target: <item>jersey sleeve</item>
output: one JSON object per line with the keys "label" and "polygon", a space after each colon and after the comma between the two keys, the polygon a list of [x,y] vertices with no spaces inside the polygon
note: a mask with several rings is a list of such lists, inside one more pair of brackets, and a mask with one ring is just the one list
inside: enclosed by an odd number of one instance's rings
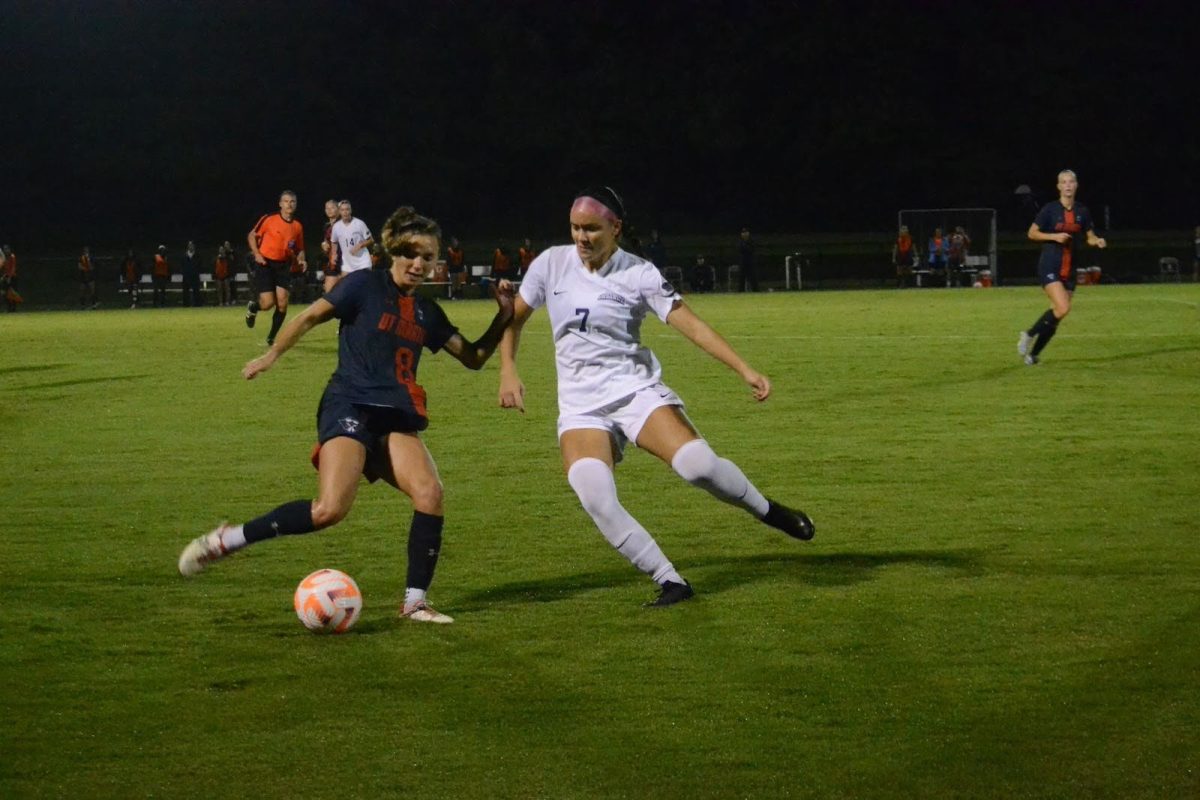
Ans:
{"label": "jersey sleeve", "polygon": [[521,283],[519,294],[531,308],[536,309],[544,305],[546,301],[546,286],[548,273],[549,251],[545,251],[533,260]]}
{"label": "jersey sleeve", "polygon": [[441,306],[435,301],[429,300],[424,302],[426,319],[424,325],[426,332],[425,346],[432,352],[437,353],[453,335],[458,334],[458,329],[451,323]]}
{"label": "jersey sleeve", "polygon": [[1034,223],[1042,233],[1052,232],[1055,224],[1054,220],[1054,216],[1051,204],[1047,204],[1041,208],[1035,219]]}
{"label": "jersey sleeve", "polygon": [[304,240],[303,225],[297,221],[295,223],[295,243],[293,251],[299,254],[304,252]]}
{"label": "jersey sleeve", "polygon": [[1080,222],[1082,232],[1086,233],[1090,231],[1094,231],[1094,219],[1089,210],[1086,206],[1079,206],[1080,215],[1081,219]]}
{"label": "jersey sleeve", "polygon": [[331,290],[322,297],[334,307],[334,316],[341,320],[352,320],[362,306],[365,293],[368,289],[368,282],[371,275],[371,270],[352,272],[339,281]]}
{"label": "jersey sleeve", "polygon": [[661,321],[666,322],[666,318],[676,305],[682,299],[676,288],[664,278],[658,268],[651,263],[647,262],[643,265],[639,283],[639,289],[643,300],[658,317]]}

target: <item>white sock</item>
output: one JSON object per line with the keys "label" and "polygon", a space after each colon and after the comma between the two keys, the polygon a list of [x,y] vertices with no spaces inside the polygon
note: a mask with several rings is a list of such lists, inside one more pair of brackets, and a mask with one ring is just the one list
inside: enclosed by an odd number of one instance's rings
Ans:
{"label": "white sock", "polygon": [[769,505],[768,501],[733,462],[717,456],[705,440],[696,439],[686,443],[678,449],[671,463],[674,470],[692,485],[702,488],[722,501],[740,507],[761,518],[767,513]]}
{"label": "white sock", "polygon": [[219,535],[221,545],[225,552],[233,552],[246,546],[247,543],[242,525],[226,527]]}
{"label": "white sock", "polygon": [[406,588],[404,604],[406,608],[410,607],[415,604],[426,599],[426,591],[424,590],[410,587]]}
{"label": "white sock", "polygon": [[589,514],[604,537],[635,566],[660,584],[666,581],[684,582],[650,534],[619,504],[612,469],[604,462],[595,458],[584,458],[575,462],[568,471],[568,481],[577,494],[585,511]]}

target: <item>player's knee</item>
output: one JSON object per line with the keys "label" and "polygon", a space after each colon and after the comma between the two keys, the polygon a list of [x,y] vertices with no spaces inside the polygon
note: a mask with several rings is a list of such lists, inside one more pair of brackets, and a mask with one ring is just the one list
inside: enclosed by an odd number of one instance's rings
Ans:
{"label": "player's knee", "polygon": [[686,443],[677,450],[671,461],[672,468],[685,480],[693,484],[702,483],[713,476],[718,467],[719,458],[704,439],[695,439]]}
{"label": "player's knee", "polygon": [[603,518],[613,515],[620,507],[611,470],[602,460],[594,458],[583,458],[573,463],[568,472],[568,481],[577,495],[585,511],[594,518]]}
{"label": "player's knee", "polygon": [[419,483],[412,488],[411,498],[415,509],[424,513],[440,515],[443,511],[444,487],[440,480],[433,478]]}
{"label": "player's knee", "polygon": [[342,499],[318,498],[312,505],[312,516],[314,528],[321,529],[337,524],[348,515],[351,505],[350,500]]}

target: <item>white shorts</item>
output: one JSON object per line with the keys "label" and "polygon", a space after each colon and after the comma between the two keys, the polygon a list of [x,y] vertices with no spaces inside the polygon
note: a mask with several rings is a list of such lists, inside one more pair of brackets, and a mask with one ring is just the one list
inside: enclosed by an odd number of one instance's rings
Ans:
{"label": "white shorts", "polygon": [[608,431],[614,442],[618,459],[628,441],[635,443],[646,421],[653,412],[662,406],[676,406],[683,410],[684,404],[680,397],[666,385],[660,382],[640,390],[590,412],[562,415],[558,419],[558,435],[560,439],[566,431],[578,429],[599,429]]}

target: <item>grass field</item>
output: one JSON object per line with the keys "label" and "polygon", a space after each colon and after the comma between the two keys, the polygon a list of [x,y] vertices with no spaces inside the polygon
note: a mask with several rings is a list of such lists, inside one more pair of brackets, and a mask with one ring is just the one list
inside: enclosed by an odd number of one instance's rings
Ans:
{"label": "grass field", "polygon": [[[9,593],[0,634],[0,797],[724,798],[805,797],[1200,797],[1200,448],[1200,285],[1081,288],[1074,311],[1036,369],[1019,364],[1014,340],[1047,306],[1037,289],[696,296],[692,305],[775,383],[772,399],[758,406],[737,378],[665,327],[648,321],[645,335],[704,435],[768,494],[808,509],[819,526],[813,543],[793,542],[695,490],[646,454],[631,450],[617,474],[622,497],[697,589],[697,600],[662,612],[642,609],[655,587],[610,549],[578,506],[557,464],[551,345],[543,313],[528,325],[522,362],[530,409],[524,417],[495,408],[496,364],[476,374],[439,355],[421,365],[434,422],[426,438],[447,486],[447,537],[431,600],[458,621],[442,628],[398,621],[409,505],[386,486],[363,488],[352,516],[332,531],[260,545],[186,581],[174,565],[184,543],[224,518],[240,521],[316,489],[308,459],[316,401],[335,359],[335,329],[321,327],[260,381],[242,382],[238,368],[261,349],[262,331],[247,332],[238,309],[69,312],[0,316],[0,387],[6,444],[0,452],[0,580]],[[365,593],[364,617],[350,634],[330,639],[306,633],[291,612],[291,590],[306,573],[326,565],[350,572]],[[473,337],[491,316],[488,303],[448,303],[450,317]]]}

